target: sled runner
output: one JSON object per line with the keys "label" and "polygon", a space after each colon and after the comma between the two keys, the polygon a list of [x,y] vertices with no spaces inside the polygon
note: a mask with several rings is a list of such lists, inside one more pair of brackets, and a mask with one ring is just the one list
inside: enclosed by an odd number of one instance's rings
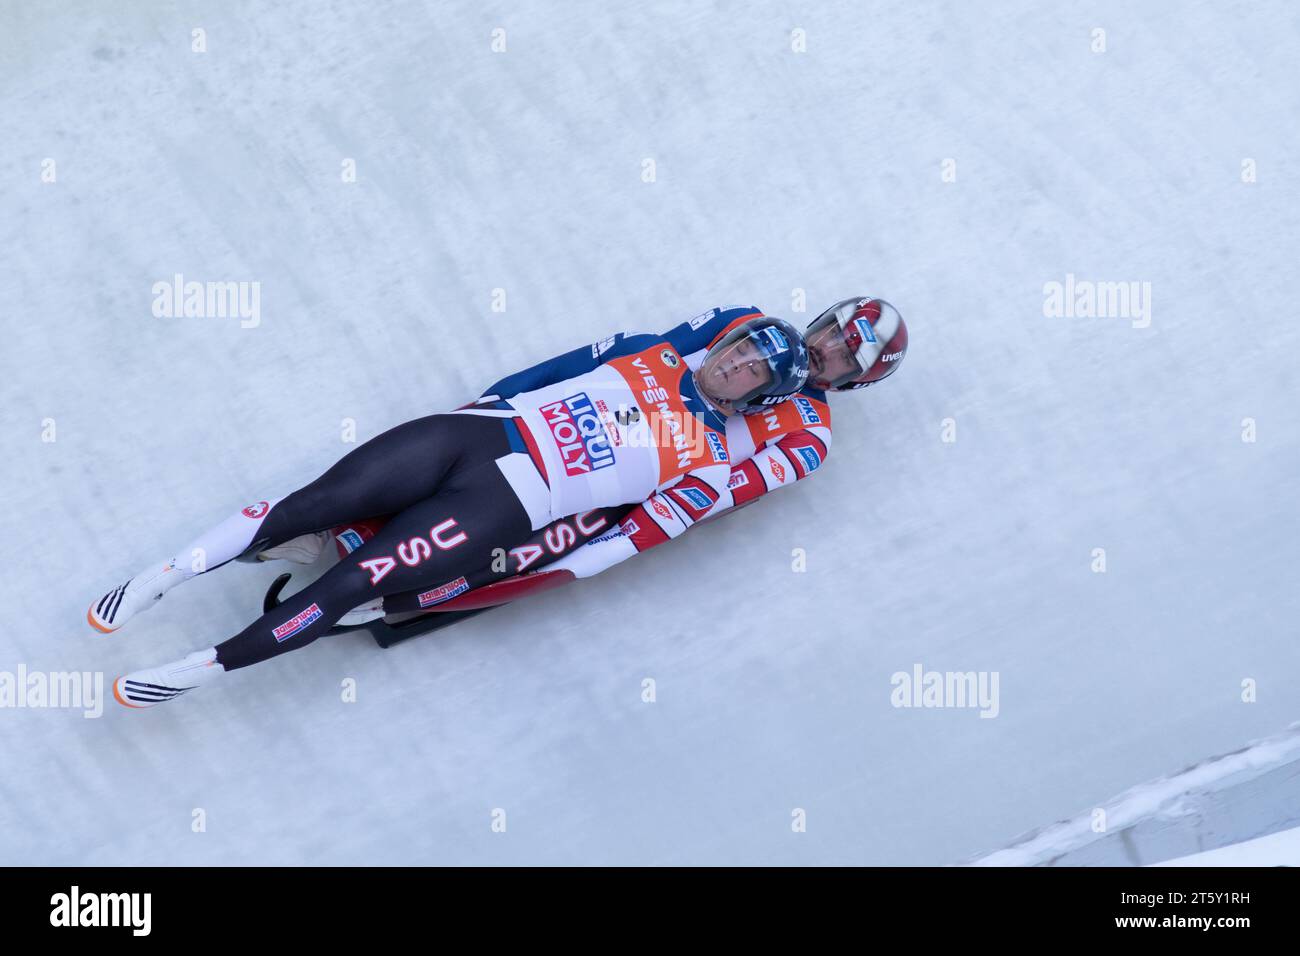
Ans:
{"label": "sled runner", "polygon": [[[437,630],[510,602],[524,595],[549,590],[575,579],[573,574],[565,570],[543,571],[522,575],[481,587],[429,610],[386,614],[382,618],[351,625],[337,624],[330,629],[330,634],[367,630],[379,646],[385,648],[401,641]],[[263,614],[278,606],[281,595],[291,578],[291,574],[287,572],[278,576],[269,587],[263,601]]]}
{"label": "sled runner", "polygon": [[[333,625],[330,634],[367,630],[380,647],[387,648],[399,642],[446,627],[522,597],[553,589],[577,578],[570,570],[541,568],[536,571],[520,574],[479,587],[425,610],[402,610],[362,623]],[[292,576],[287,572],[279,575],[272,583],[264,596],[262,612],[267,613],[279,605],[280,597]],[[602,523],[587,533],[576,529],[569,547],[579,547],[608,528],[609,524]],[[615,524],[631,509],[627,505],[589,514],[604,516],[610,524]],[[758,499],[751,500],[704,519],[701,525],[755,504]],[[382,525],[382,518],[355,523],[368,535]],[[400,606],[413,604],[414,591],[392,597],[392,603]]]}

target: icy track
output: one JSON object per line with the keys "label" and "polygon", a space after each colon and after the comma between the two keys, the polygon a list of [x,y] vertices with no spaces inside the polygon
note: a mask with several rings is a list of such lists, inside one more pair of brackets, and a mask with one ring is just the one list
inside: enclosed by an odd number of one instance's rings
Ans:
{"label": "icy track", "polygon": [[[122,672],[220,641],[248,623],[276,567],[228,566],[179,590],[113,638],[97,639],[83,620],[91,598],[239,507],[305,483],[342,455],[345,418],[362,441],[401,421],[462,403],[500,375],[619,329],[660,330],[718,303],[749,302],[801,323],[836,298],[867,291],[895,302],[913,331],[907,364],[885,386],[834,399],[836,445],[821,475],[604,576],[383,652],[361,635],[328,640],[151,712],[0,709],[0,862],[123,864],[350,863],[951,863],[973,858],[1132,787],[1282,730],[1295,720],[1300,678],[1296,270],[1300,233],[1300,20],[1290,3],[1012,4],[201,3],[61,3],[0,6],[0,291],[5,337],[0,382],[5,518],[0,670]],[[152,286],[179,273],[189,280],[260,282],[260,320],[154,317]],[[999,710],[893,708],[892,674],[924,670],[998,672]],[[1044,285],[1075,280],[1150,283],[1150,320],[1044,316]]]}

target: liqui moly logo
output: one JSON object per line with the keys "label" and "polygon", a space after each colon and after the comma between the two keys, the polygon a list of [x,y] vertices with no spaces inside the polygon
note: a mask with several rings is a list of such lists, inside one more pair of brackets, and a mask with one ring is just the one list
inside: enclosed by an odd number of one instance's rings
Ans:
{"label": "liqui moly logo", "polygon": [[433,606],[444,602],[470,589],[466,577],[462,576],[438,587],[421,593],[418,597],[419,606],[423,608]]}
{"label": "liqui moly logo", "polygon": [[567,476],[579,476],[614,464],[614,453],[603,423],[586,393],[580,393],[543,406],[540,410],[559,451]]}
{"label": "liqui moly logo", "polygon": [[312,603],[309,607],[274,629],[273,633],[277,642],[283,642],[301,631],[317,620],[322,617],[322,612],[317,603]]}

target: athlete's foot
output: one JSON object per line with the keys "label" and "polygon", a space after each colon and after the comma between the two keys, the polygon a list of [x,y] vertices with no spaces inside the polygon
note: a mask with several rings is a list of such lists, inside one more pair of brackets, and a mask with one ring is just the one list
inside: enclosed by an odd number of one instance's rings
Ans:
{"label": "athlete's foot", "polygon": [[330,540],[330,534],[327,530],[301,535],[274,547],[257,553],[257,560],[264,561],[281,559],[300,564],[309,565],[316,561]]}
{"label": "athlete's foot", "polygon": [[104,595],[88,609],[87,620],[91,626],[102,633],[110,633],[121,627],[127,620],[156,603],[165,593],[182,580],[182,575],[173,558],[170,562],[153,564]]}
{"label": "athlete's foot", "polygon": [[353,609],[345,614],[336,623],[336,627],[353,626],[371,622],[385,616],[383,597],[376,597],[370,601]]}
{"label": "athlete's foot", "polygon": [[210,648],[187,655],[184,659],[159,667],[135,671],[116,679],[113,686],[113,693],[116,700],[125,706],[138,709],[150,707],[176,697],[208,682],[224,672],[224,668],[217,662],[215,648]]}

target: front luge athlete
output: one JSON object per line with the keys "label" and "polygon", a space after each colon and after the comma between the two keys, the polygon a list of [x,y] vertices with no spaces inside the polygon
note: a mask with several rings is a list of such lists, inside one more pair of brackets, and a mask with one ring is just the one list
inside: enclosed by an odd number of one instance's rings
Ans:
{"label": "front luge athlete", "polygon": [[379,596],[423,588],[473,573],[490,563],[495,549],[508,549],[556,519],[597,508],[638,502],[688,479],[708,501],[704,512],[731,505],[725,418],[782,403],[801,390],[809,373],[806,343],[792,325],[749,308],[722,308],[706,313],[661,335],[620,333],[501,380],[471,406],[403,423],[353,450],[312,483],[284,497],[263,499],[233,514],[168,559],[156,561],[90,605],[87,620],[99,632],[113,632],[180,582],[215,569],[247,552],[259,552],[364,515],[394,515],[378,534],[314,582],[228,640],[166,665],[133,672],[115,680],[114,695],[125,706],[148,707],[169,700],[222,674],[310,644],[351,609]]}

